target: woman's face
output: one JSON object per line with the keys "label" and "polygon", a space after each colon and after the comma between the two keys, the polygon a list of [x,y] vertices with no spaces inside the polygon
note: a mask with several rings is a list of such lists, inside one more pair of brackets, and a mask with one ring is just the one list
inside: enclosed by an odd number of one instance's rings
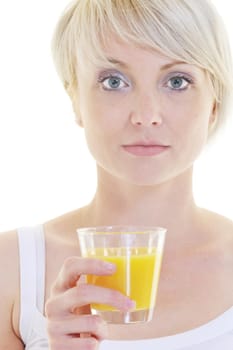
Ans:
{"label": "woman's face", "polygon": [[166,181],[178,175],[191,166],[203,148],[206,142],[211,121],[215,116],[214,100],[211,90],[209,81],[204,71],[195,66],[173,60],[156,51],[150,51],[113,40],[106,49],[106,57],[114,64],[115,68],[90,66],[88,72],[79,72],[78,83],[78,90],[74,97],[75,111],[84,128],[89,149],[96,161],[100,172],[123,179],[128,182],[141,185],[155,185]]}

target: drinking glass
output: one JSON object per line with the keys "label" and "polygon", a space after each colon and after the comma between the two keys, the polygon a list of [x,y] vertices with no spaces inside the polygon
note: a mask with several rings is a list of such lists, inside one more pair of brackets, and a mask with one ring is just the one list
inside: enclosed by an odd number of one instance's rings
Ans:
{"label": "drinking glass", "polygon": [[118,310],[108,305],[102,304],[91,304],[91,310],[93,314],[99,315],[106,321],[110,323],[126,323],[147,322],[151,320],[153,315],[158,287],[165,238],[167,230],[161,227],[114,226],[104,226],[100,227],[79,228],[77,231],[80,247],[82,257],[87,257],[101,259],[112,263],[116,265],[116,271],[111,275],[103,276],[87,275],[87,283],[93,284],[102,287],[114,289],[119,291],[135,301],[136,305],[134,309],[126,312]]}

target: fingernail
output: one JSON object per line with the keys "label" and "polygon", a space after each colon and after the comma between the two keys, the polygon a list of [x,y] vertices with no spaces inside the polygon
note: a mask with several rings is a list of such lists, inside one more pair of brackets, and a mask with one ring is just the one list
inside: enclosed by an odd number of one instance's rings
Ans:
{"label": "fingernail", "polygon": [[136,302],[130,299],[128,299],[126,305],[127,303],[127,307],[130,309],[135,309],[136,307]]}
{"label": "fingernail", "polygon": [[109,262],[106,262],[105,260],[104,264],[104,268],[109,271],[112,272],[116,270],[116,265]]}

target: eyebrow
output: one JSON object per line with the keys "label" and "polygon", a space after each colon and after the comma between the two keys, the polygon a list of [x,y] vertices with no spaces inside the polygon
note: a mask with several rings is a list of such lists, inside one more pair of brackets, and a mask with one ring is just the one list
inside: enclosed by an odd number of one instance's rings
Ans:
{"label": "eyebrow", "polygon": [[[161,66],[160,70],[166,70],[176,65],[183,64],[187,64],[187,62],[183,61],[173,61],[171,62]],[[129,68],[129,67],[125,62],[118,60],[109,57],[109,58],[106,59],[111,63],[125,68]]]}

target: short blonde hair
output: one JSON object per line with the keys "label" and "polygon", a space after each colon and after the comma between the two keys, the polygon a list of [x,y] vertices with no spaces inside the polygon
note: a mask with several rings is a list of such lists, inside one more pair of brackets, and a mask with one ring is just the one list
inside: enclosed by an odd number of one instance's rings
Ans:
{"label": "short blonde hair", "polygon": [[226,30],[222,19],[211,2],[207,0],[75,0],[66,8],[57,25],[52,42],[52,51],[56,68],[65,88],[71,91],[77,84],[77,67],[85,66],[88,61],[96,65],[110,64],[104,54],[104,47],[112,34],[119,39],[145,48],[158,50],[169,57],[187,62],[198,66],[205,70],[210,80],[216,102],[218,106],[218,117],[210,136],[214,134],[226,118],[232,90],[232,62],[231,51]]}

